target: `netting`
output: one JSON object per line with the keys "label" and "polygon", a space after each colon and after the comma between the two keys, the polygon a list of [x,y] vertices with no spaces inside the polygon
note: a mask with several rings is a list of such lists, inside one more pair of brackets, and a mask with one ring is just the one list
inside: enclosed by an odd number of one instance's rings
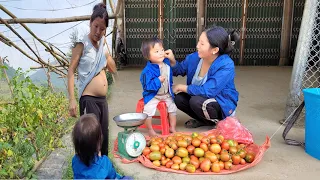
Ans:
{"label": "netting", "polygon": [[[320,87],[320,0],[306,0],[303,15],[297,47],[294,61],[294,65],[291,78],[290,91],[287,99],[285,115],[285,120],[304,100],[302,89],[309,88]],[[304,126],[305,110],[303,110],[296,124],[298,126]]]}

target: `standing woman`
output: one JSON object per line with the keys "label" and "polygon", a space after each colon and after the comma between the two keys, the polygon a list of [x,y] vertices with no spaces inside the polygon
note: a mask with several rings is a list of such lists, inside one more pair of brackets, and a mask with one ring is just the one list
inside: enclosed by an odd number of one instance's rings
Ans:
{"label": "standing woman", "polygon": [[108,26],[108,16],[105,5],[102,2],[94,6],[90,21],[90,30],[89,34],[85,35],[82,40],[78,42],[72,50],[72,54],[71,61],[68,72],[68,82],[69,104],[69,112],[71,116],[76,117],[77,111],[76,101],[74,93],[74,80],[76,68],[78,71],[78,82],[79,84],[78,95],[80,110],[80,115],[91,113],[95,114],[102,127],[103,141],[101,151],[101,155],[108,155],[108,105],[106,100],[106,96],[108,89],[108,84],[106,76],[106,69],[113,73],[116,73],[116,66],[114,61],[111,56],[107,52],[105,46],[106,41],[104,36],[106,33],[106,29]]}
{"label": "standing woman", "polygon": [[165,56],[170,59],[170,62],[174,76],[187,76],[187,84],[178,84],[173,87],[173,92],[178,93],[175,97],[176,106],[182,111],[189,115],[192,118],[184,124],[188,128],[195,128],[201,126],[214,126],[218,121],[230,116],[234,115],[238,100],[238,93],[236,89],[234,81],[235,75],[235,69],[233,60],[231,59],[229,55],[234,48],[234,44],[239,38],[238,34],[234,31],[228,34],[223,27],[218,26],[214,26],[202,32],[197,45],[197,52],[188,55],[185,60],[181,62],[177,62],[171,50],[167,50]]}

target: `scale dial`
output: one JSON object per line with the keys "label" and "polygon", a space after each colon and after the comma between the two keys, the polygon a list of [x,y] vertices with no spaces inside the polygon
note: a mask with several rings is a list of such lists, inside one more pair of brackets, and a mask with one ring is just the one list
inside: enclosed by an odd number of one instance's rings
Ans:
{"label": "scale dial", "polygon": [[127,152],[129,156],[133,157],[137,157],[142,154],[143,149],[146,147],[146,140],[143,134],[142,134],[138,132],[134,132],[130,134],[129,134],[126,140],[125,144],[126,152]]}

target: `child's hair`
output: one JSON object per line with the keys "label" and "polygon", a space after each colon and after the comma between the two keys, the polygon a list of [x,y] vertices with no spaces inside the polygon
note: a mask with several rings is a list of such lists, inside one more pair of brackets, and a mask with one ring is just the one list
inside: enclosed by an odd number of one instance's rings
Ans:
{"label": "child's hair", "polygon": [[85,165],[89,166],[91,162],[98,153],[100,150],[102,143],[102,138],[103,138],[100,124],[94,114],[85,114],[80,117],[80,118],[76,123],[73,129],[72,135],[73,139],[74,148],[76,153],[80,159]]}
{"label": "child's hair", "polygon": [[106,10],[106,5],[103,4],[103,3],[99,3],[95,5],[93,9],[93,12],[90,19],[90,22],[92,22],[98,17],[102,18],[105,22],[106,23],[106,27],[108,27],[108,24],[109,18],[108,14]]}
{"label": "child's hair", "polygon": [[213,25],[215,26],[213,26],[209,28],[204,31],[206,33],[209,43],[211,46],[212,47],[218,47],[219,49],[219,54],[227,54],[231,53],[234,49],[235,41],[236,43],[239,39],[239,36],[237,32],[234,30],[228,33],[223,27],[217,26]]}
{"label": "child's hair", "polygon": [[148,60],[150,55],[150,50],[152,46],[152,49],[155,45],[156,44],[161,44],[159,45],[163,46],[163,41],[160,39],[156,37],[148,39],[147,39],[142,42],[141,49],[143,57]]}

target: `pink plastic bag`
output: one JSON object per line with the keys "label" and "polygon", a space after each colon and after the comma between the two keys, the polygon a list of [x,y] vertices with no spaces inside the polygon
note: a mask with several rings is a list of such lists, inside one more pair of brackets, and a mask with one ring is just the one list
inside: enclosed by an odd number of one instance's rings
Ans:
{"label": "pink plastic bag", "polygon": [[247,144],[251,144],[253,143],[253,139],[252,135],[247,128],[246,128],[241,124],[239,120],[234,117],[227,117],[225,120],[221,121],[218,122],[217,127],[216,129],[223,135],[225,139],[233,139],[241,143]]}

